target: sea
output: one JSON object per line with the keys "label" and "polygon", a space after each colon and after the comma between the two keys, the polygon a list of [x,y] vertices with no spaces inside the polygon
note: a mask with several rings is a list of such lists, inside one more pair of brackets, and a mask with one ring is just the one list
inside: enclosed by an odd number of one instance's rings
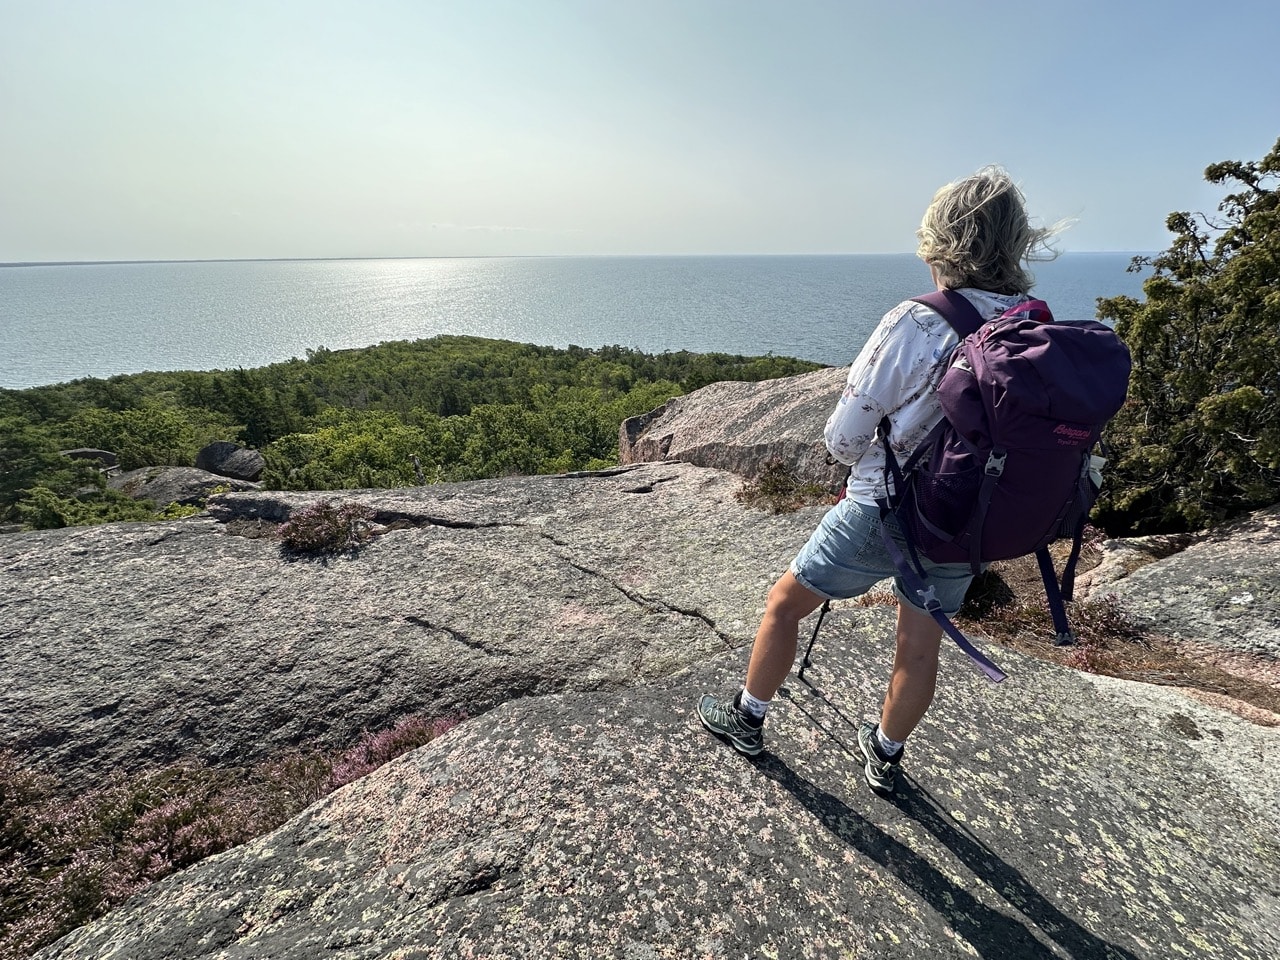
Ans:
{"label": "sea", "polygon": [[[0,388],[12,389],[134,372],[250,368],[301,356],[316,348],[340,349],[454,333],[558,347],[625,346],[652,353],[679,350],[796,357],[832,366],[850,363],[882,314],[902,299],[931,290],[927,268],[912,254],[871,255],[558,257],[136,262],[0,265]],[[1135,253],[1071,253],[1035,266],[1036,295],[1047,301],[1058,319],[1094,319],[1097,298],[1126,294],[1140,299],[1143,274],[1127,272]]]}

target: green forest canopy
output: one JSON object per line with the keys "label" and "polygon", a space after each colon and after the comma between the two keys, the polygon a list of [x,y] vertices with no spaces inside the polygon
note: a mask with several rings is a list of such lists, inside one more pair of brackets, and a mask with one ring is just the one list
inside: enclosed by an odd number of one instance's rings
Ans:
{"label": "green forest canopy", "polygon": [[619,426],[624,419],[654,409],[671,398],[719,380],[754,381],[811,371],[819,365],[789,358],[672,352],[654,355],[619,346],[560,349],[473,337],[444,336],[347,350],[316,349],[303,358],[249,370],[132,374],[0,393],[0,520],[48,526],[154,516],[150,509],[105,489],[96,470],[58,454],[63,448],[94,447],[117,453],[121,468],[192,464],[199,449],[213,440],[234,440],[261,450],[268,464],[263,479],[268,488],[302,490],[383,487],[598,468],[617,463]]}

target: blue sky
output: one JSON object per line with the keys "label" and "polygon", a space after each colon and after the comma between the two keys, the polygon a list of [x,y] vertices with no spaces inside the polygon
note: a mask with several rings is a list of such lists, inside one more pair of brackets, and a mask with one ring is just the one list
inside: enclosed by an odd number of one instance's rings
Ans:
{"label": "blue sky", "polygon": [[1202,183],[1203,168],[1214,160],[1259,160],[1280,136],[1280,6],[1271,1],[827,2],[740,0],[352,0],[205,0],[0,0],[0,261],[272,257],[899,252],[914,250],[914,228],[935,187],[988,163],[1003,163],[1024,187],[1032,214],[1042,221],[1075,220],[1058,244],[1065,250],[1158,250],[1168,245],[1164,219],[1171,210],[1212,210],[1222,191]]}

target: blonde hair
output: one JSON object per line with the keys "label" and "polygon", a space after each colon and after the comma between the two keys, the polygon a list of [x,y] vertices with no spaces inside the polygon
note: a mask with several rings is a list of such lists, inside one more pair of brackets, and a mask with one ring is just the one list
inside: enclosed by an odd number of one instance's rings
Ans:
{"label": "blonde hair", "polygon": [[1026,294],[1034,286],[1034,276],[1022,264],[1055,259],[1057,252],[1047,243],[1063,226],[1032,228],[1025,210],[1025,197],[1006,171],[995,165],[984,167],[971,176],[939,188],[925,213],[917,233],[919,241],[917,255],[937,270],[939,281],[947,288],[971,287],[1003,294]]}

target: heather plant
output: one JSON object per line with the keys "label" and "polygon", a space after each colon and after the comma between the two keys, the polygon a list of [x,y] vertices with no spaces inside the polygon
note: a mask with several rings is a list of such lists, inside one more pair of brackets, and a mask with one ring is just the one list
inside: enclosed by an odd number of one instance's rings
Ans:
{"label": "heather plant", "polygon": [[375,515],[371,509],[356,503],[339,503],[326,499],[298,510],[278,529],[278,536],[286,550],[300,554],[337,553],[355,549],[369,538],[371,525]]}
{"label": "heather plant", "polygon": [[377,732],[365,732],[357,744],[332,764],[328,781],[329,789],[335,789],[364,776],[393,759],[432,741],[457,725],[460,718],[443,718],[429,719],[416,714],[399,721],[391,728]]}
{"label": "heather plant", "polygon": [[457,718],[436,719],[410,715],[385,731],[365,732],[354,746],[333,756],[315,752],[289,754],[244,770],[216,769],[190,760],[133,776],[118,775],[105,785],[73,799],[66,798],[56,778],[26,766],[13,751],[0,750],[0,960],[17,960],[92,920],[148,885],[187,866],[275,829],[311,803],[412,749],[428,743],[459,723]]}
{"label": "heather plant", "polygon": [[803,506],[830,501],[830,494],[819,484],[802,480],[793,468],[780,458],[775,457],[767,461],[757,476],[745,482],[735,497],[750,506],[766,510],[774,514],[792,512]]}
{"label": "heather plant", "polygon": [[1090,673],[1106,674],[1111,663],[1111,659],[1107,654],[1105,646],[1092,637],[1086,637],[1077,641],[1069,650],[1064,660],[1065,664],[1075,669]]}

